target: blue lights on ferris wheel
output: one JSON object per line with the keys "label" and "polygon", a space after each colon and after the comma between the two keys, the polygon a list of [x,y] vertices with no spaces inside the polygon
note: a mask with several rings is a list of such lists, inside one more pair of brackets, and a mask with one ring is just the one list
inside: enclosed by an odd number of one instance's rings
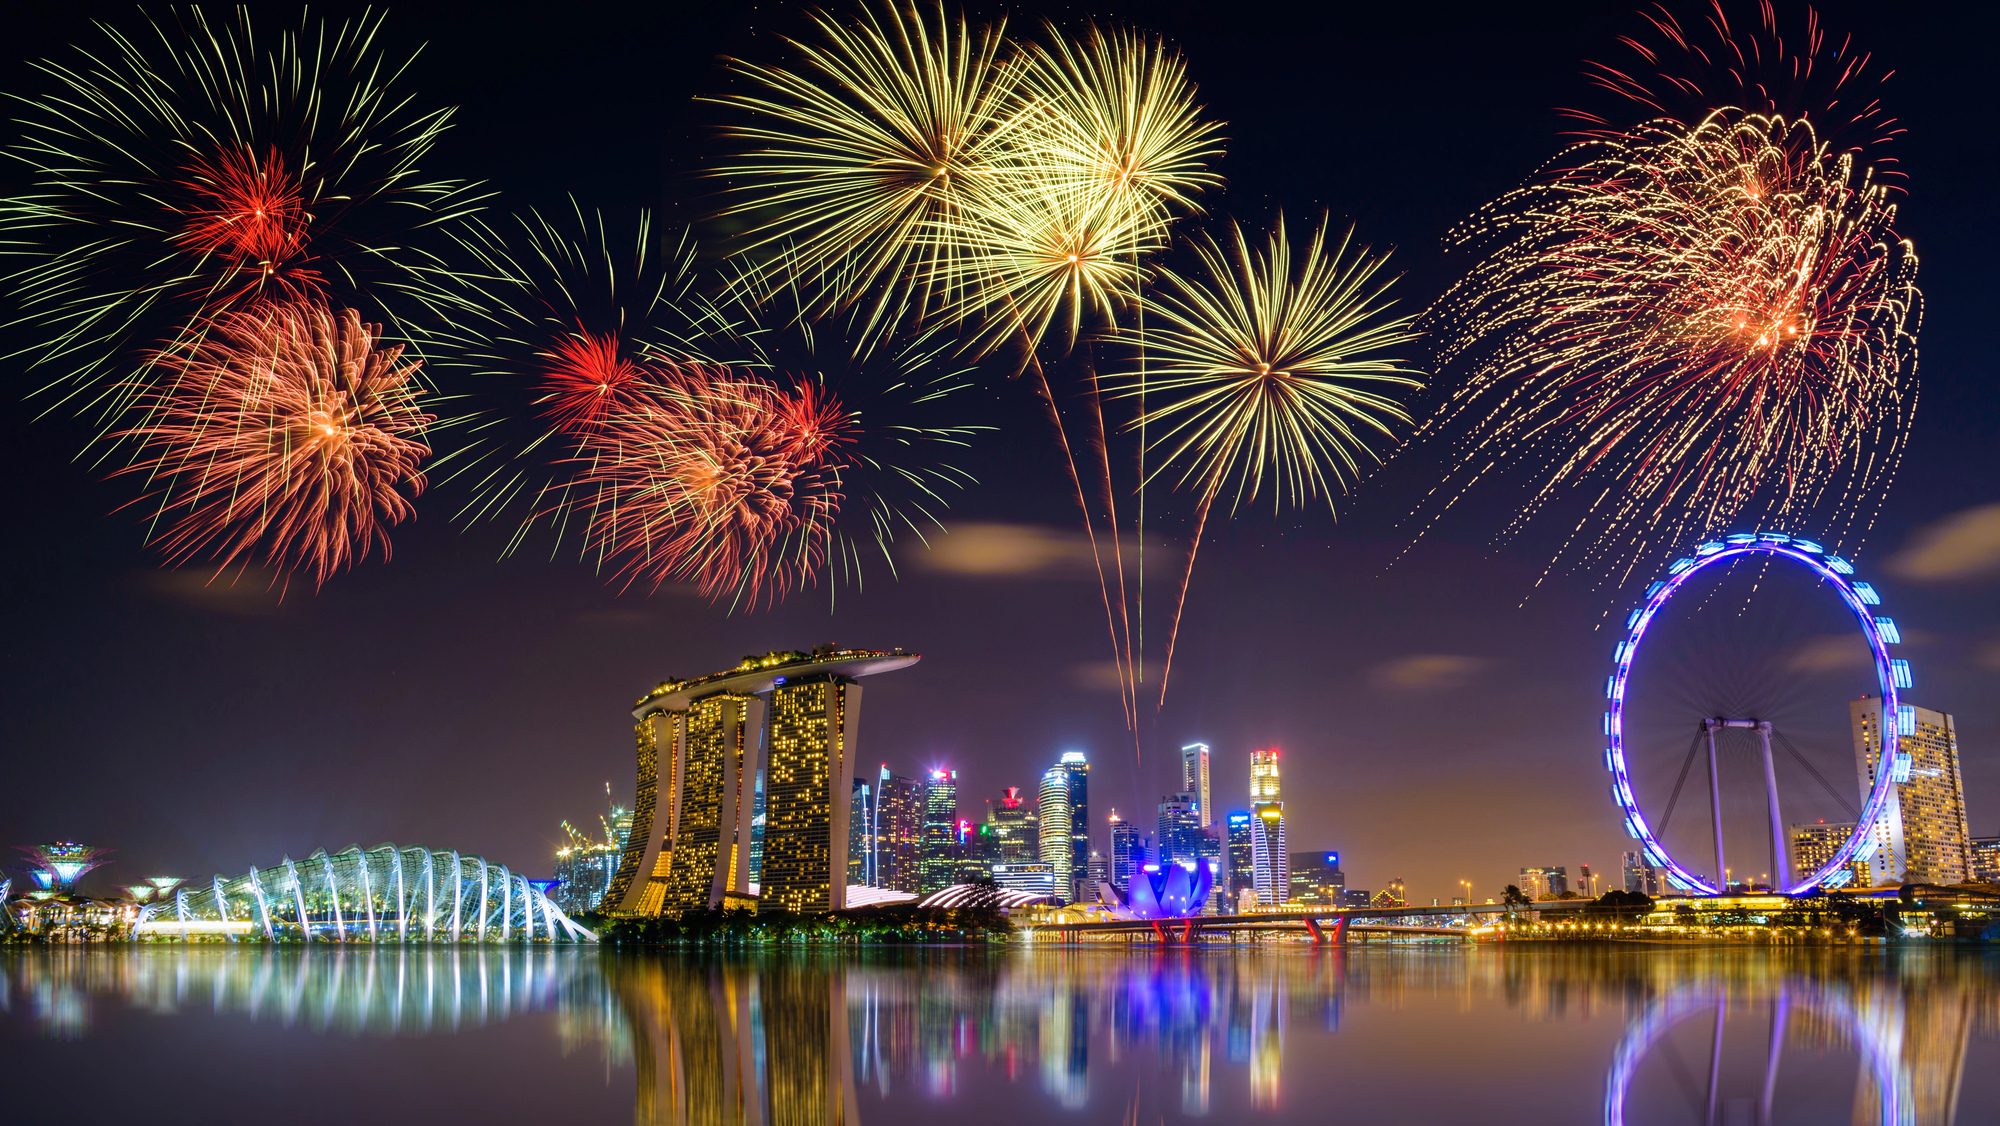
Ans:
{"label": "blue lights on ferris wheel", "polygon": [[1625,618],[1627,634],[1613,649],[1613,669],[1606,682],[1605,766],[1615,777],[1609,791],[1624,813],[1624,827],[1672,886],[1694,894],[1720,895],[1727,889],[1683,867],[1666,850],[1647,825],[1630,784],[1624,746],[1623,717],[1632,665],[1648,625],[1685,581],[1711,566],[1751,555],[1790,560],[1806,567],[1837,593],[1855,617],[1870,650],[1884,706],[1883,715],[1896,717],[1882,726],[1879,761],[1891,764],[1889,769],[1877,771],[1854,830],[1832,856],[1800,882],[1784,890],[1793,895],[1824,886],[1839,886],[1851,878],[1847,864],[1870,856],[1876,848],[1875,825],[1895,791],[1896,782],[1907,778],[1909,756],[1900,752],[1899,738],[1915,733],[1914,709],[1899,704],[1897,693],[1913,684],[1909,661],[1889,656],[1888,646],[1902,642],[1900,631],[1891,618],[1874,614],[1868,608],[1880,604],[1880,597],[1870,584],[1849,579],[1855,568],[1841,556],[1825,554],[1821,544],[1775,532],[1740,532],[1698,545],[1692,556],[1678,559],[1668,569],[1668,577],[1648,585],[1641,604]]}

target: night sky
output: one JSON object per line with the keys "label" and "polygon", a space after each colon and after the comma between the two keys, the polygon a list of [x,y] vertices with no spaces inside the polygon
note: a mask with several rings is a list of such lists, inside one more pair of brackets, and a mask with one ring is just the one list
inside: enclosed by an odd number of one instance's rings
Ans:
{"label": "night sky", "polygon": [[[198,878],[328,847],[392,841],[477,852],[526,872],[547,872],[561,818],[594,825],[608,780],[621,803],[633,784],[629,704],[658,680],[720,669],[745,654],[821,643],[913,649],[921,665],[868,683],[861,762],[958,767],[968,816],[1005,785],[1028,787],[1062,750],[1090,752],[1095,829],[1109,806],[1149,825],[1160,794],[1178,788],[1175,747],[1194,738],[1213,744],[1216,804],[1244,804],[1250,747],[1281,746],[1292,847],[1341,849],[1354,887],[1406,877],[1413,897],[1450,896],[1467,877],[1487,896],[1527,863],[1613,868],[1625,841],[1601,771],[1600,696],[1617,618],[1636,592],[1593,589],[1585,578],[1532,585],[1567,525],[1545,523],[1511,544],[1491,538],[1523,493],[1507,486],[1477,492],[1402,560],[1408,510],[1441,472],[1440,453],[1415,449],[1340,503],[1340,519],[1244,511],[1202,549],[1166,708],[1146,720],[1138,758],[1107,677],[1103,612],[1048,426],[1023,386],[998,373],[980,393],[978,412],[1000,428],[967,461],[982,483],[954,504],[950,537],[898,545],[899,582],[878,566],[864,588],[802,593],[774,612],[729,614],[684,591],[618,595],[585,565],[530,552],[500,561],[503,528],[455,528],[443,488],[394,537],[395,555],[279,601],[258,582],[205,585],[206,573],[159,571],[125,502],[131,487],[77,461],[83,427],[9,395],[3,447],[10,506],[0,844],[69,838],[117,849],[106,886],[161,871]],[[1328,210],[1377,246],[1394,246],[1402,298],[1415,309],[1451,280],[1439,240],[1449,224],[1518,182],[1560,147],[1558,107],[1589,97],[1579,70],[1637,22],[1621,3],[1525,5],[1099,4],[1051,9],[1057,20],[1125,16],[1178,42],[1210,111],[1227,123],[1226,190],[1205,200],[1213,213],[1255,222]],[[1919,677],[1911,701],[1957,714],[1973,832],[2000,833],[2000,506],[2000,402],[1991,383],[1995,162],[1991,136],[1993,14],[1973,6],[1839,4],[1821,10],[1897,72],[1883,93],[1909,132],[1893,146],[1909,178],[1900,226],[1922,257],[1921,403],[1907,460],[1875,531],[1854,555],[1902,624]],[[714,111],[691,98],[729,87],[723,55],[773,60],[806,18],[789,7],[670,4],[601,11],[574,5],[390,10],[390,50],[423,50],[412,87],[424,102],[462,107],[425,171],[489,181],[505,208],[582,203],[699,223],[714,203],[700,170],[722,151]],[[25,62],[87,39],[92,14],[133,26],[127,6],[35,5],[11,15],[0,89],[29,96],[46,88]],[[1852,778],[1850,752],[1838,744],[1815,752],[1829,775]],[[1156,599],[1148,629],[1163,632],[1170,603]],[[1015,6],[1010,17],[1025,32],[1043,13]],[[1845,715],[1837,685],[1823,713]],[[1799,659],[1771,644],[1766,664]]]}

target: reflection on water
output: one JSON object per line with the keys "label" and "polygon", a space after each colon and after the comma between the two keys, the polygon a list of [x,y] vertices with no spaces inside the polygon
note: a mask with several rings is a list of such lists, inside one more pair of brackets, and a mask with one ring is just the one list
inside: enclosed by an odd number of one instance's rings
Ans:
{"label": "reflection on water", "polygon": [[[1785,1122],[1926,1123],[1993,1121],[2000,1097],[2000,970],[1987,954],[1950,951],[1364,949],[1316,952],[1203,953],[1045,950],[1001,955],[939,951],[873,956],[798,954],[724,960],[639,957],[572,949],[124,949],[0,953],[0,1027],[31,1066],[39,1042],[85,1040],[139,1017],[211,1016],[274,1026],[295,1035],[381,1038],[380,1052],[419,1052],[421,1043],[526,1017],[549,1031],[509,1043],[506,1064],[524,1083],[545,1082],[541,1059],[592,1053],[638,1123],[774,1125],[883,1122],[946,1112],[963,1123],[1018,1122],[1043,1111],[1102,1121],[1324,1120],[1332,1111],[1393,1121]],[[143,1026],[149,1036],[173,1036],[169,1019]]]}

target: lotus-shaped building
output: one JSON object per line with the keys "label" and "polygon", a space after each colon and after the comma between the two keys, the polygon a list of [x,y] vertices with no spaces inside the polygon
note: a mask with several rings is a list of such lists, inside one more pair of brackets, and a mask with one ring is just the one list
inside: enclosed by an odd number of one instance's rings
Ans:
{"label": "lotus-shaped building", "polygon": [[1135,917],[1142,919],[1181,919],[1200,914],[1213,887],[1216,864],[1211,860],[1190,860],[1164,864],[1146,863],[1139,867],[1130,883],[1129,908]]}
{"label": "lotus-shaped building", "polygon": [[335,854],[320,850],[301,860],[284,859],[276,865],[233,877],[218,875],[206,883],[192,881],[146,906],[135,929],[140,938],[238,937],[269,940],[415,942],[596,941],[596,936],[567,917],[535,883],[496,864],[458,852],[385,844],[367,850],[352,846]]}

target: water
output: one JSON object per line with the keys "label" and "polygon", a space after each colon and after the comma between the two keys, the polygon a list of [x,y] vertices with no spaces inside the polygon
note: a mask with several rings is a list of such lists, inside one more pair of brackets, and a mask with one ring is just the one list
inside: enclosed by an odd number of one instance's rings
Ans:
{"label": "water", "polygon": [[1992,1123],[2000,1114],[2000,956],[1972,950],[1387,946],[1190,952],[1090,950],[793,953],[729,959],[621,955],[575,948],[162,948],[0,948],[0,1048],[7,1122],[592,1123],[902,1123],[1265,1122]]}

